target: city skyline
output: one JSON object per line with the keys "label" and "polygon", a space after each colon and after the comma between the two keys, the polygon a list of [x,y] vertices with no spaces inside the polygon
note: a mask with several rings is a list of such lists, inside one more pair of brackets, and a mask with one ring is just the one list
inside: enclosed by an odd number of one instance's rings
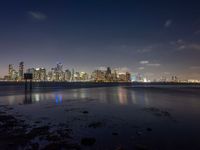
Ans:
{"label": "city skyline", "polygon": [[[75,68],[69,69],[64,68],[63,64],[59,62],[60,63],[57,63],[55,67],[53,67],[49,70],[43,67],[44,68],[27,68],[23,67],[26,66],[22,60],[19,64],[18,68],[15,68],[13,64],[9,64],[8,67],[8,73],[4,77],[2,80],[7,81],[24,81],[25,76],[31,74],[33,81],[64,81],[73,82],[82,81],[86,82],[90,81],[101,82],[130,82],[132,81],[131,77],[131,73],[130,73],[126,70],[120,70],[119,68],[115,69],[111,69],[110,67],[102,68],[102,67],[95,70],[93,70],[93,72],[89,74],[89,73],[77,70],[73,70]],[[137,76],[140,81],[143,81],[143,78],[141,76]]]}
{"label": "city skyline", "polygon": [[169,1],[165,2],[157,1],[132,1],[128,0],[122,1],[101,0],[94,1],[90,0],[84,1],[57,1],[53,0],[45,1],[28,1],[23,0],[19,1],[3,1],[0,7],[0,16],[2,20],[0,27],[0,53],[0,78],[8,73],[8,64],[15,64],[22,60],[26,63],[26,67],[41,68],[51,69],[57,62],[62,62],[65,67],[92,73],[94,69],[102,66],[114,68],[126,68],[132,73],[140,73],[157,78],[165,74],[170,76],[175,75],[183,79],[200,79],[200,33],[199,2],[195,1]]}
{"label": "city skyline", "polygon": [[[8,71],[6,75],[2,78],[0,78],[0,80],[7,81],[24,81],[24,74],[28,74],[32,73],[33,81],[58,81],[79,82],[77,81],[84,82],[91,82],[89,81],[96,82],[168,82],[199,83],[200,81],[200,80],[191,78],[185,79],[181,78],[175,74],[170,74],[166,73],[161,75],[158,77],[147,74],[139,73],[134,73],[129,71],[128,68],[112,68],[108,66],[106,67],[100,67],[96,68],[90,72],[74,69],[76,68],[69,68],[65,66],[60,62],[59,62],[54,66],[51,67],[51,69],[47,69],[44,65],[44,67],[36,67],[38,68],[30,67],[28,69],[23,61],[20,61],[17,67],[13,64],[9,64],[8,67]],[[145,64],[148,62],[141,62]]]}

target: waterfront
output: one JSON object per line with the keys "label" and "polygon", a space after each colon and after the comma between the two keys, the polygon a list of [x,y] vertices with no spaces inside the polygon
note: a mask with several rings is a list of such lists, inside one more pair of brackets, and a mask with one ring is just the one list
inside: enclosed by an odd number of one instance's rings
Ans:
{"label": "waterfront", "polygon": [[[181,149],[199,149],[200,147],[199,141],[200,129],[200,109],[200,89],[196,88],[190,88],[178,89],[168,88],[164,89],[160,88],[137,88],[117,86],[117,87],[82,88],[78,89],[64,89],[48,90],[41,92],[38,90],[30,94],[11,94],[7,95],[4,93],[0,98],[1,111],[13,116],[20,120],[24,120],[24,124],[31,126],[26,129],[28,132],[37,127],[49,127],[49,133],[40,139],[43,134],[34,137],[28,141],[28,145],[37,145],[37,149],[42,149],[53,143],[59,145],[62,140],[60,136],[52,140],[48,140],[48,134],[57,135],[57,130],[69,130],[66,135],[61,137],[71,142],[74,146],[73,149],[117,149],[121,148],[126,149]],[[84,141],[85,138],[90,140],[89,143]],[[0,145],[4,145],[1,141]]]}

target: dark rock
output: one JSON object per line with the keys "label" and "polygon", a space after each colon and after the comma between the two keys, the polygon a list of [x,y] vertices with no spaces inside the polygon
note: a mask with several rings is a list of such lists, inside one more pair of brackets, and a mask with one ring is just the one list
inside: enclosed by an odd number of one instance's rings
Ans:
{"label": "dark rock", "polygon": [[162,115],[162,114],[158,112],[153,114],[156,116],[161,117]]}
{"label": "dark rock", "polygon": [[81,112],[84,114],[88,114],[90,112],[86,111]]}
{"label": "dark rock", "polygon": [[37,124],[41,123],[41,121],[35,121],[36,125]]}
{"label": "dark rock", "polygon": [[41,127],[33,128],[27,135],[27,137],[32,139],[33,138],[38,137],[36,136],[48,135],[49,133],[49,126],[45,126]]}
{"label": "dark rock", "polygon": [[43,150],[58,150],[62,149],[62,148],[61,144],[57,143],[52,143],[50,144],[49,144],[42,149]]}
{"label": "dark rock", "polygon": [[69,133],[71,132],[71,129],[59,129],[58,131],[57,129],[57,134],[62,138],[67,139],[65,138],[69,139],[71,138],[71,137]]}
{"label": "dark rock", "polygon": [[34,150],[38,150],[39,148],[39,144],[37,143],[32,143],[31,145],[31,149]]}
{"label": "dark rock", "polygon": [[152,129],[151,128],[147,128],[147,131],[152,131]]}
{"label": "dark rock", "polygon": [[90,128],[99,128],[103,126],[103,123],[99,122],[94,122],[90,124],[87,126]]}
{"label": "dark rock", "polygon": [[62,139],[58,136],[56,135],[47,135],[47,137],[46,137],[48,141],[52,141],[57,142],[55,141],[60,141]]}
{"label": "dark rock", "polygon": [[170,113],[166,111],[162,111],[162,114],[167,117],[170,117],[172,115]]}
{"label": "dark rock", "polygon": [[134,147],[138,150],[148,150],[147,146],[142,144],[138,144]]}
{"label": "dark rock", "polygon": [[117,136],[119,134],[116,132],[114,132],[111,134]]}
{"label": "dark rock", "polygon": [[94,138],[86,137],[88,138],[82,138],[81,140],[81,144],[86,146],[90,146],[95,144],[96,143],[96,139]]}
{"label": "dark rock", "polygon": [[140,135],[141,137],[142,133],[141,131],[137,131],[136,133],[139,137]]}
{"label": "dark rock", "polygon": [[65,142],[53,142],[55,143],[51,143],[45,146],[42,150],[62,150],[60,149],[69,150],[79,150],[80,149],[79,145],[75,144],[73,144]]}
{"label": "dark rock", "polygon": [[118,150],[123,150],[125,149],[121,146],[119,146],[115,149]]}

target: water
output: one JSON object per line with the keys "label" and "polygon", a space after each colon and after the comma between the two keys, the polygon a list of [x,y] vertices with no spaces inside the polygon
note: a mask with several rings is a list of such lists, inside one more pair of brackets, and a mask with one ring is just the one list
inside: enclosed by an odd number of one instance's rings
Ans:
{"label": "water", "polygon": [[47,124],[50,123],[56,125],[64,123],[68,124],[72,131],[72,136],[77,143],[80,143],[82,137],[93,137],[97,140],[93,146],[89,147],[82,146],[83,149],[115,149],[118,147],[122,147],[126,149],[131,149],[145,147],[149,149],[160,149],[164,150],[173,149],[200,149],[200,145],[199,141],[200,137],[200,89],[192,89],[187,88],[181,89],[140,88],[112,87],[99,88],[72,89],[62,90],[47,90],[42,92],[38,91],[25,95],[22,91],[17,94],[13,94],[9,92],[3,94],[0,98],[0,105],[8,105],[14,109],[9,112],[15,115],[21,115],[29,124],[39,121],[43,124]]}

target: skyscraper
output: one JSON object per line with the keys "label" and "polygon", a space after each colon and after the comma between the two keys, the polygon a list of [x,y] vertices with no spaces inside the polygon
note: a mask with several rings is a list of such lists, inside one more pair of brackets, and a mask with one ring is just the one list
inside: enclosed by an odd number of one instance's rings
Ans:
{"label": "skyscraper", "polygon": [[13,68],[13,65],[11,64],[9,64],[8,71],[8,77],[10,81],[12,77]]}
{"label": "skyscraper", "polygon": [[62,62],[61,64],[60,61],[57,65],[57,67],[56,67],[58,72],[62,72],[63,68]]}
{"label": "skyscraper", "polygon": [[74,80],[74,69],[72,69],[71,78],[72,83]]}
{"label": "skyscraper", "polygon": [[64,74],[65,81],[70,81],[71,77],[71,71],[70,70],[66,70]]}
{"label": "skyscraper", "polygon": [[19,65],[19,80],[22,80],[23,79],[24,69],[24,62],[20,62]]}
{"label": "skyscraper", "polygon": [[112,81],[111,68],[109,67],[107,67],[107,69],[105,77],[107,82],[108,82]]}

